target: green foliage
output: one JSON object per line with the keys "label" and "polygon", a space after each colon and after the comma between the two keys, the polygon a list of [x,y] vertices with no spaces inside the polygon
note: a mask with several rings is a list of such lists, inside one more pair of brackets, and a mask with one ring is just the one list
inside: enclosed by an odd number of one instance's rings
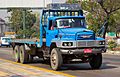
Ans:
{"label": "green foliage", "polygon": [[70,0],[66,1],[66,3],[78,3],[78,1],[76,0]]}
{"label": "green foliage", "polygon": [[40,22],[40,18],[39,20],[40,15],[39,14],[35,17],[37,17],[36,21],[32,28],[33,28],[37,31],[33,32],[32,37],[34,37],[39,38],[40,32],[40,26],[39,28],[40,24],[39,26]]}
{"label": "green foliage", "polygon": [[109,31],[112,31],[117,33],[120,32],[120,10],[117,11],[113,14],[110,16],[110,21],[111,23],[110,24]]}
{"label": "green foliage", "polygon": [[32,38],[32,36],[31,35],[36,31],[32,29],[28,29],[24,30],[20,29],[17,33],[18,33],[17,36],[17,38],[22,38],[23,37],[23,33],[24,34],[26,38]]}
{"label": "green foliage", "polygon": [[84,10],[88,12],[87,16],[86,14],[87,23],[90,29],[95,30],[93,31],[98,32],[98,28],[99,30],[101,26],[104,22],[106,19],[108,22],[107,26],[108,28],[107,32],[108,31],[112,31],[116,32],[116,28],[117,30],[119,25],[117,24],[120,22],[120,18],[119,14],[120,16],[120,10],[119,12],[120,6],[120,0],[103,0],[89,1],[85,0],[87,1],[82,1],[81,5],[83,9]]}
{"label": "green foliage", "polygon": [[112,49],[117,47],[117,43],[116,42],[112,40],[113,41],[109,41],[108,44],[108,46],[110,50],[114,50]]}
{"label": "green foliage", "polygon": [[[99,32],[98,31],[106,18],[105,15],[105,14],[100,6],[97,2],[85,1],[83,1],[82,4],[82,8],[88,12],[89,12],[86,16],[88,27],[89,25],[89,29],[91,29],[95,32]],[[99,9],[98,10],[98,8],[99,8]]]}
{"label": "green foliage", "polygon": [[[24,34],[27,38],[30,37],[35,30],[32,28],[33,25],[36,21],[35,13],[34,15],[31,11],[32,10],[18,9],[8,9],[8,13],[9,11],[11,13],[11,17],[10,15],[9,20],[11,24],[11,26],[14,30],[18,36],[18,38],[22,38]],[[25,30],[23,30],[23,21],[24,23],[23,18],[23,10],[25,14]]]}
{"label": "green foliage", "polygon": [[86,16],[87,24],[89,25],[88,28],[92,30],[96,33],[98,32],[101,27],[101,25],[102,25],[104,21],[102,20],[101,16],[96,16],[90,13]]}
{"label": "green foliage", "polygon": [[119,28],[120,22],[120,0],[79,0],[81,1],[77,0],[67,0],[67,3],[79,3],[79,1],[81,5],[83,9],[83,10],[87,12],[86,16],[87,24],[89,28],[90,29],[94,31],[96,33],[98,32],[101,27],[105,22],[106,20],[107,22],[105,25],[105,30],[102,35],[105,39],[105,36],[106,32],[113,31],[111,32],[116,32],[116,35],[119,31],[120,33],[120,26]]}

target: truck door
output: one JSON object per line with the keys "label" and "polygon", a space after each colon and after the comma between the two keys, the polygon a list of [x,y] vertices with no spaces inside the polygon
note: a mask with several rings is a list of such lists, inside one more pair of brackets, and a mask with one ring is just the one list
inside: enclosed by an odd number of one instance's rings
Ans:
{"label": "truck door", "polygon": [[57,38],[57,36],[58,32],[56,23],[54,21],[50,20],[48,24],[49,24],[48,30],[46,32],[46,46],[48,46],[48,48],[51,44],[52,39]]}

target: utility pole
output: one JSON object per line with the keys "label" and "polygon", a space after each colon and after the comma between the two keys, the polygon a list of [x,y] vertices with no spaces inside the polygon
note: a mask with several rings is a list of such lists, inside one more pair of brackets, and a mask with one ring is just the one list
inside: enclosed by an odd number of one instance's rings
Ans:
{"label": "utility pole", "polygon": [[44,3],[43,7],[45,8],[45,0],[43,0],[43,5]]}
{"label": "utility pole", "polygon": [[[25,25],[26,27],[25,22],[25,9],[22,10],[23,18],[23,31],[27,30],[26,29]],[[27,37],[26,36],[25,32],[23,35],[23,38]]]}

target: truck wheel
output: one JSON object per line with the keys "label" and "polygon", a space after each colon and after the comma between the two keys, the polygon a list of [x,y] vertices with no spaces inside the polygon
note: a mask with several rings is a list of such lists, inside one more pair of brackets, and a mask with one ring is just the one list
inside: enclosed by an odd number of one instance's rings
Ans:
{"label": "truck wheel", "polygon": [[93,70],[94,69],[99,69],[101,67],[102,63],[102,54],[100,53],[96,54],[93,54],[91,59],[89,63]]}
{"label": "truck wheel", "polygon": [[58,48],[54,48],[53,50],[52,48],[50,59],[51,66],[53,70],[59,70],[63,62],[62,56],[60,50]]}
{"label": "truck wheel", "polygon": [[20,62],[23,63],[23,64],[28,62],[29,60],[29,56],[26,50],[25,51],[25,47],[26,46],[22,45],[20,47]]}
{"label": "truck wheel", "polygon": [[19,45],[16,45],[14,51],[13,49],[14,58],[15,62],[20,62],[20,49]]}

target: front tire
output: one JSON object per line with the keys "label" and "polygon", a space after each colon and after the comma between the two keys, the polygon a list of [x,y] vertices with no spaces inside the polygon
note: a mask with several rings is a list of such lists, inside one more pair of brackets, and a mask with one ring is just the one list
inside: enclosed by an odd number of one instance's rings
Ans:
{"label": "front tire", "polygon": [[98,54],[93,54],[91,57],[91,59],[89,63],[92,69],[99,69],[101,67],[102,63],[102,54],[100,53],[96,53]]}
{"label": "front tire", "polygon": [[61,53],[59,49],[57,48],[53,48],[51,52],[51,55],[50,60],[51,66],[53,70],[59,70],[63,62],[62,54]]}

